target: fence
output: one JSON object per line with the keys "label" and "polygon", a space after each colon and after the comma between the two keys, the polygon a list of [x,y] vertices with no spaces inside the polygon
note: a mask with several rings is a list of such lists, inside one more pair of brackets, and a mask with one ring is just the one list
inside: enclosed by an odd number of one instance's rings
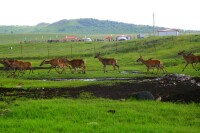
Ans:
{"label": "fence", "polygon": [[65,57],[74,58],[90,56],[94,56],[96,52],[97,53],[100,52],[104,54],[116,54],[120,52],[126,52],[130,51],[135,52],[139,52],[140,49],[148,48],[152,47],[155,51],[156,50],[158,45],[169,44],[174,44],[179,43],[179,46],[181,43],[194,42],[200,42],[200,38],[199,34],[194,36],[184,37],[185,36],[173,37],[168,36],[170,37],[157,38],[141,39],[137,39],[130,41],[121,41],[123,42],[118,41],[106,42],[107,41],[101,42],[55,42],[51,43],[43,42],[36,42],[16,43],[12,43],[8,45],[0,45],[0,58],[12,58],[21,59],[19,58],[28,59],[39,59],[59,57]]}
{"label": "fence", "polygon": [[118,43],[116,42],[109,43],[105,42],[86,43],[80,42],[66,42],[64,43],[31,43],[15,44],[11,44],[7,46],[5,45],[0,46],[0,58],[26,58],[45,58],[62,57],[66,57],[66,56],[71,58],[88,56],[92,56],[96,53],[98,52],[107,53],[117,53],[118,51]]}

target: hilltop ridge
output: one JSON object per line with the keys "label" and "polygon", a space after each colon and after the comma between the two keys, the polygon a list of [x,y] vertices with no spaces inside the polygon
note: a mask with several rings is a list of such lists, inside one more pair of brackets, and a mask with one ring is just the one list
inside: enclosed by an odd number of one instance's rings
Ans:
{"label": "hilltop ridge", "polygon": [[34,26],[0,26],[0,32],[1,34],[6,33],[4,34],[13,32],[14,33],[60,33],[79,34],[123,34],[152,33],[153,29],[153,26],[143,25],[130,24],[126,23],[113,21],[107,20],[101,20],[90,18],[86,18],[84,19],[63,19],[53,23],[48,23],[42,22]]}

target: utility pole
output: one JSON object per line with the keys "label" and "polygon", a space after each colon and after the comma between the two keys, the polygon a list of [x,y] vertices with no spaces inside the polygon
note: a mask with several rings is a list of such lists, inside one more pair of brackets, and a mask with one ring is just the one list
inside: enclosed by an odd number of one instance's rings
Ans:
{"label": "utility pole", "polygon": [[155,37],[155,15],[153,11],[153,34]]}

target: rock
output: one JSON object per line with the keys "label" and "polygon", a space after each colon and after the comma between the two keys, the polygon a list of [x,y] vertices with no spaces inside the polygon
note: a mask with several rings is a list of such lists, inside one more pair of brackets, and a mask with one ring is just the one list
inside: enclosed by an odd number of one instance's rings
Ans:
{"label": "rock", "polygon": [[162,100],[161,96],[160,96],[156,98],[155,101],[161,101]]}
{"label": "rock", "polygon": [[196,81],[194,79],[190,81],[192,84],[196,83]]}
{"label": "rock", "polygon": [[169,74],[165,75],[161,77],[155,79],[155,81],[158,81],[161,85],[162,86],[175,86],[179,84],[187,84],[192,85],[196,83],[195,79],[188,75],[180,74]]}
{"label": "rock", "polygon": [[200,83],[196,83],[196,86],[200,86]]}
{"label": "rock", "polygon": [[121,99],[118,101],[125,101],[127,99]]}
{"label": "rock", "polygon": [[141,92],[137,92],[132,94],[127,98],[134,98],[140,100],[154,100],[155,98],[152,94],[151,92],[147,91],[139,91]]}

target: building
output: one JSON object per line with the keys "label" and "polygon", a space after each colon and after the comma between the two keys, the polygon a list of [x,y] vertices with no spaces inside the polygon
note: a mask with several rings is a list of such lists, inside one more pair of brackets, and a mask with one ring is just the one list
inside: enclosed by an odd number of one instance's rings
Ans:
{"label": "building", "polygon": [[77,37],[72,35],[68,36],[66,36],[63,40],[64,42],[69,41],[73,42],[81,40]]}
{"label": "building", "polygon": [[85,42],[92,42],[92,39],[90,38],[82,38],[81,40]]}
{"label": "building", "polygon": [[161,30],[157,30],[158,34],[158,36],[179,36],[179,30],[177,29],[163,29]]}
{"label": "building", "polygon": [[105,40],[106,39],[108,41],[112,41],[113,39],[113,37],[111,36],[106,36]]}
{"label": "building", "polygon": [[138,33],[137,38],[145,38],[145,35],[143,34],[139,34]]}
{"label": "building", "polygon": [[132,38],[132,36],[126,35],[120,35],[122,36],[117,36],[116,39],[116,41],[118,41],[131,40]]}

